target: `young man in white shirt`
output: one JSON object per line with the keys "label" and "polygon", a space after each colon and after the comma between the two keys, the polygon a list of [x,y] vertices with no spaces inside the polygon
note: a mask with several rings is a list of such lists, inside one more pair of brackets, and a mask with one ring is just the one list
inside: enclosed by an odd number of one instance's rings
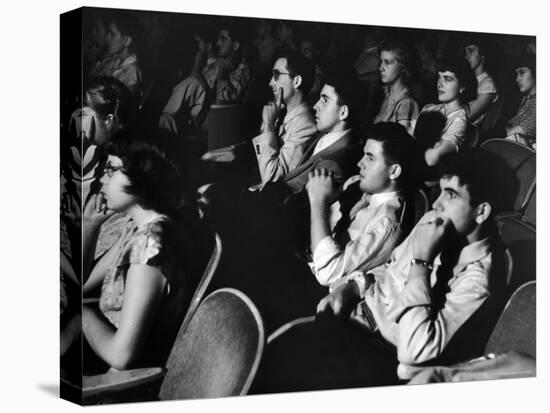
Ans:
{"label": "young man in white shirt", "polygon": [[325,286],[331,286],[358,271],[366,271],[386,262],[394,248],[401,239],[404,232],[405,193],[404,184],[413,162],[414,140],[402,125],[387,122],[373,125],[368,132],[363,156],[358,164],[360,175],[351,178],[348,182],[359,180],[358,184],[362,195],[349,212],[345,211],[335,229],[331,231],[331,206],[341,192],[334,182],[332,172],[325,169],[316,169],[309,173],[309,180],[307,187],[310,207],[311,227],[311,250],[313,257],[312,269],[319,283]]}

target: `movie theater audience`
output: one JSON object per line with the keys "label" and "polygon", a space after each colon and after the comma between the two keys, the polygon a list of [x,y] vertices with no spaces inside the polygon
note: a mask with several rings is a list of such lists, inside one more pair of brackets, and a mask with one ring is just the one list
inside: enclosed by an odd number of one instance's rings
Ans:
{"label": "movie theater audience", "polygon": [[[194,16],[174,17],[174,25],[156,24],[156,36],[169,42],[154,59],[140,55],[139,43],[144,33],[133,13],[94,14],[97,38],[90,41],[85,62],[96,61],[83,88],[82,103],[62,136],[62,217],[72,238],[82,229],[81,245],[74,241],[70,250],[83,253],[81,275],[70,267],[79,257],[62,255],[62,354],[74,356],[70,349],[79,344],[82,323],[85,374],[135,367],[164,365],[205,261],[207,223],[222,237],[224,255],[211,287],[237,287],[246,293],[259,308],[268,333],[294,318],[312,314],[317,306],[316,321],[284,332],[267,345],[253,389],[257,393],[401,384],[434,362],[444,366],[467,359],[481,350],[503,303],[503,250],[493,217],[504,209],[515,183],[499,160],[483,150],[470,148],[472,123],[477,130],[496,103],[513,102],[513,89],[500,82],[513,67],[522,98],[515,116],[500,115],[506,138],[536,148],[536,56],[518,52],[534,49],[534,40],[517,36],[501,58],[513,64],[488,70],[489,49],[485,37],[474,33],[467,37],[449,31],[421,33],[413,29],[357,27],[265,19],[218,19],[207,29],[193,22]],[[239,103],[248,132],[238,144],[208,151],[206,139],[189,152],[188,132],[208,132],[208,109],[214,104]],[[146,114],[137,108],[144,91],[141,61],[168,61],[162,54],[175,50],[190,69],[188,77],[167,77],[163,84],[161,67],[147,67],[148,85],[156,85]],[[433,208],[414,225],[408,219],[420,180],[427,185]],[[98,253],[100,232],[109,228],[121,236],[105,253]],[[188,193],[198,190],[186,184],[213,183],[200,188],[204,212],[202,223]],[[99,298],[99,304],[85,304],[80,314],[69,294],[81,288],[85,298]],[[438,373],[456,379],[448,370],[426,370],[417,380],[436,381]],[[117,212],[128,217],[120,227],[109,219]],[[414,55],[421,55],[424,72],[415,72]],[[180,161],[186,157],[203,165],[195,170]],[[184,47],[178,43],[183,33],[196,47]],[[425,87],[436,76],[433,97]],[[102,27],[108,28],[102,51]],[[247,37],[256,33],[256,40],[248,46]],[[382,89],[381,106],[374,101]],[[183,179],[185,173],[203,176]]]}

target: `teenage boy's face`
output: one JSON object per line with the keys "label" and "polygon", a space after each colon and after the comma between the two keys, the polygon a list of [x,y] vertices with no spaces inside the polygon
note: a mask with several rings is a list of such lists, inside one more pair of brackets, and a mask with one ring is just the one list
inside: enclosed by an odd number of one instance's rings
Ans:
{"label": "teenage boy's face", "polygon": [[340,122],[340,115],[343,107],[338,104],[338,96],[335,89],[332,86],[325,84],[320,93],[320,97],[314,106],[316,127],[319,132],[326,133],[332,131],[335,126]]}
{"label": "teenage boy's face", "polygon": [[109,54],[117,54],[121,53],[128,44],[128,37],[121,34],[117,27],[115,23],[111,22],[109,25],[109,30],[107,34],[106,40],[109,50]]}
{"label": "teenage boy's face", "polygon": [[391,171],[393,166],[386,163],[386,159],[383,151],[383,147],[381,142],[372,139],[368,139],[364,147],[364,155],[357,165],[360,169],[360,183],[359,185],[362,192],[375,194],[376,193],[387,192],[390,188],[391,181],[390,177]]}
{"label": "teenage boy's face", "polygon": [[234,44],[228,31],[226,30],[221,30],[218,35],[216,45],[218,49],[218,56],[222,57],[226,57],[230,56],[234,48]]}
{"label": "teenage boy's face", "polygon": [[458,233],[465,236],[472,232],[476,226],[477,207],[470,204],[471,197],[468,188],[464,185],[459,184],[459,179],[455,176],[450,177],[445,177],[440,179],[441,194],[433,204],[433,208],[438,216],[449,219],[453,224]]}

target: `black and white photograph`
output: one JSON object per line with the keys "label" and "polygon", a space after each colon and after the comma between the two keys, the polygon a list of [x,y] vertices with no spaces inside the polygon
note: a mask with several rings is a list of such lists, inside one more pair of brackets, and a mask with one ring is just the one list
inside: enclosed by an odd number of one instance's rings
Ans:
{"label": "black and white photograph", "polygon": [[[283,13],[275,5],[231,8],[228,4],[172,5],[112,1],[83,5],[70,2],[48,11],[58,48],[57,67],[46,73],[59,79],[58,90],[36,96],[52,109],[44,130],[50,137],[48,202],[39,219],[49,225],[43,249],[48,251],[46,301],[32,308],[54,307],[46,324],[31,315],[27,370],[42,342],[51,341],[42,357],[57,358],[58,379],[33,385],[42,397],[60,398],[64,409],[77,405],[113,408],[224,409],[246,411],[379,408],[421,410],[422,406],[504,411],[538,405],[543,352],[540,318],[542,239],[537,233],[537,200],[544,202],[535,182],[542,166],[536,137],[544,132],[540,77],[545,47],[542,22],[513,24],[541,11],[526,1],[521,13],[505,12],[498,23],[453,10],[475,6],[475,2],[417,4],[420,19],[407,18],[411,5],[368,4],[345,2],[335,15],[325,4],[321,13],[307,13],[313,4]],[[37,208],[43,189],[37,184],[36,202],[29,201],[29,212]]]}

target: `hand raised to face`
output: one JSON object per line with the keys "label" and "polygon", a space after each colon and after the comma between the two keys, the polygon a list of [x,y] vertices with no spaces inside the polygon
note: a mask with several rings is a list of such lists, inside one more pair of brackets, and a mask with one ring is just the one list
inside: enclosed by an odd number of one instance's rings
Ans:
{"label": "hand raised to face", "polygon": [[452,221],[448,218],[439,216],[433,211],[429,211],[420,221],[414,230],[414,234],[412,240],[413,257],[419,259],[427,261],[431,263],[437,254],[441,251],[445,238],[448,237],[453,226]]}
{"label": "hand raised to face", "polygon": [[308,175],[309,178],[306,187],[311,207],[324,205],[328,206],[334,202],[338,197],[340,195],[341,191],[336,185],[334,181],[334,173],[324,168],[311,171]]}
{"label": "hand raised to face", "polygon": [[113,215],[115,211],[108,209],[107,206],[106,201],[102,193],[91,196],[84,208],[82,219],[85,224],[84,229],[87,226],[92,227],[96,227],[102,225],[109,217]]}

